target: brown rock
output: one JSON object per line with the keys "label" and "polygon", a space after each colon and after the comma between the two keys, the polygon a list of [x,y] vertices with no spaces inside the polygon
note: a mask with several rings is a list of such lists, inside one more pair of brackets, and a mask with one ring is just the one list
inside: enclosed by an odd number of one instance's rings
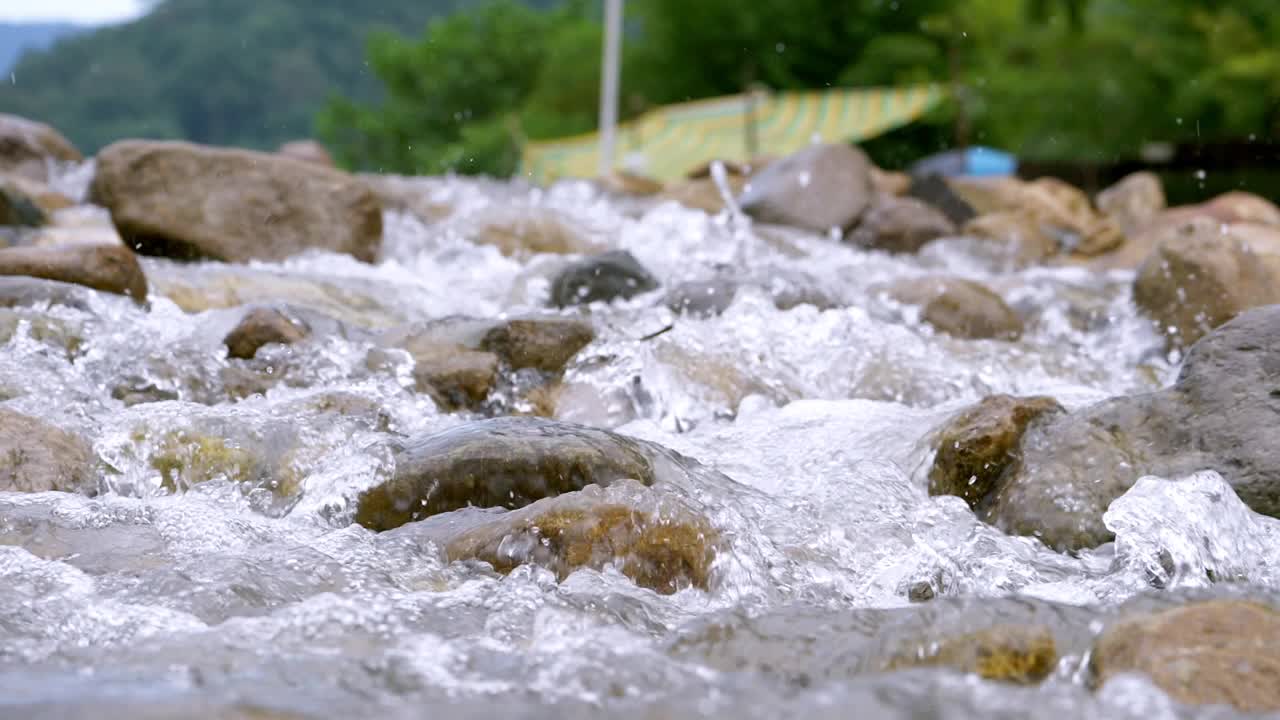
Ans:
{"label": "brown rock", "polygon": [[990,213],[978,216],[966,223],[962,230],[964,235],[990,240],[1005,247],[1009,256],[1021,267],[1042,262],[1056,254],[1059,249],[1057,240],[1044,230],[1039,219],[1028,211],[1014,210]]}
{"label": "brown rock", "polygon": [[862,151],[845,142],[810,146],[770,164],[753,176],[738,201],[745,213],[763,222],[782,224],[821,233],[834,228],[846,229],[854,225],[872,201],[871,163]]}
{"label": "brown rock", "polygon": [[912,177],[906,173],[895,171],[887,171],[872,165],[870,175],[873,189],[876,195],[906,196],[912,187]]}
{"label": "brown rock", "polygon": [[981,177],[957,176],[946,178],[946,185],[979,215],[1003,211],[1020,209],[1023,205],[1022,194],[1025,183],[1017,178],[1007,177]]}
{"label": "brown rock", "polygon": [[290,317],[278,309],[264,307],[250,310],[239,323],[224,339],[224,343],[228,350],[228,357],[243,359],[252,359],[261,347],[268,344],[291,344],[301,341],[309,334],[309,330],[305,324]]}
{"label": "brown rock", "polygon": [[571,318],[547,317],[543,318],[517,318],[505,321],[485,334],[480,344],[481,349],[495,353],[514,369],[533,368],[544,372],[555,373],[562,371],[569,360],[594,339],[596,333],[589,322]]}
{"label": "brown rock", "polygon": [[1065,412],[1062,406],[1053,398],[1041,396],[1029,397],[1016,397],[1008,395],[992,395],[950,419],[938,435],[936,456],[929,473],[929,495],[954,495],[963,498],[971,508],[978,509],[995,490],[1004,471],[1015,460],[1020,440],[1030,424],[1047,413]]}
{"label": "brown rock", "polygon": [[1280,711],[1280,613],[1263,604],[1237,600],[1220,600],[1192,604],[1119,622],[1107,629],[1096,642],[1091,655],[1091,671],[1099,686],[1118,673],[1141,672],[1178,702],[1194,705],[1227,704],[1242,712]]}
{"label": "brown rock", "polygon": [[533,563],[552,570],[562,580],[579,568],[601,569],[611,563],[638,585],[666,595],[688,587],[708,590],[718,535],[705,520],[686,510],[653,513],[591,498],[576,491],[545,500],[501,515],[456,537],[445,547],[450,560],[477,559],[488,563],[504,574],[523,564]]}
{"label": "brown rock", "polygon": [[[694,179],[686,180],[667,187],[659,196],[662,199],[674,201],[686,207],[703,211],[709,214],[717,214],[725,209],[724,199],[715,181],[708,175]],[[747,181],[745,176],[737,174],[727,174],[727,184],[731,193],[736,196],[745,188]]]}
{"label": "brown rock", "polygon": [[443,408],[451,410],[474,407],[486,399],[496,384],[498,377],[499,357],[492,353],[456,347],[438,347],[430,351],[414,353],[415,363],[414,376],[420,391],[432,393]]}
{"label": "brown rock", "polygon": [[974,674],[988,680],[1025,685],[1036,685],[1052,672],[1058,659],[1054,635],[1046,626],[1001,625],[972,633],[921,645],[912,652],[899,654],[890,660],[886,669],[901,669],[907,667],[946,667],[965,673]]}
{"label": "brown rock", "polygon": [[469,237],[475,243],[495,246],[506,256],[516,256],[542,253],[563,254],[590,254],[600,249],[600,245],[586,229],[561,212],[547,208],[527,207],[491,207],[483,210],[484,216],[474,219],[473,229]]}
{"label": "brown rock", "polygon": [[[746,177],[770,161],[769,159],[759,159],[750,164],[731,160],[718,159],[723,165],[727,175]],[[713,164],[718,160],[712,159],[695,166],[685,174],[685,179],[699,179],[711,177]]]}
{"label": "brown rock", "polygon": [[73,493],[95,494],[98,488],[92,448],[87,441],[36,418],[0,408],[0,491],[17,492],[36,492],[57,491]]}
{"label": "brown rock", "polygon": [[938,330],[959,338],[1017,340],[1023,328],[1021,319],[1006,305],[1001,297],[978,283],[960,278],[945,277],[906,278],[893,284],[888,290],[891,297],[903,304],[921,306],[921,318]]}
{"label": "brown rock", "polygon": [[1167,204],[1162,184],[1158,176],[1151,172],[1143,171],[1131,174],[1099,193],[1096,199],[1097,206],[1100,211],[1117,223],[1126,235],[1133,235],[1165,209]]}
{"label": "brown rock", "polygon": [[[43,183],[18,174],[0,174],[0,225],[35,225],[44,224],[48,216],[57,211],[70,207],[74,204],[69,198],[51,189]],[[31,207],[42,216],[38,222],[23,221],[23,216],[31,214]],[[28,207],[25,213],[17,208]]]}
{"label": "brown rock", "polygon": [[59,162],[78,162],[83,160],[83,156],[66,138],[50,126],[14,115],[0,113],[0,172],[12,172],[40,182],[48,182],[47,162],[51,160]]}
{"label": "brown rock", "polygon": [[1280,226],[1280,209],[1272,202],[1253,194],[1240,191],[1231,191],[1216,197],[1203,206],[1208,215],[1230,222],[1244,222],[1275,226]]}
{"label": "brown rock", "polygon": [[121,245],[65,245],[41,247],[13,247],[0,249],[0,275],[13,276],[26,276],[81,285],[102,291],[126,295],[138,301],[145,301],[148,291],[147,280],[133,252]]}
{"label": "brown rock", "polygon": [[1255,236],[1253,242],[1246,242],[1223,226],[1207,218],[1198,219],[1166,230],[1155,249],[1139,269],[1134,284],[1134,302],[1155,321],[1173,346],[1189,346],[1210,330],[1228,321],[1244,310],[1256,306],[1280,302],[1279,242],[1268,248]]}
{"label": "brown rock", "polygon": [[879,196],[847,239],[850,244],[870,249],[883,250],[894,253],[915,253],[928,242],[943,236],[954,234],[957,229],[942,212],[915,198],[909,197]]}
{"label": "brown rock", "polygon": [[624,171],[619,171],[599,179],[599,184],[607,191],[619,194],[640,197],[644,197],[656,195],[662,191],[664,186],[660,181],[637,174]]}
{"label": "brown rock", "polygon": [[326,149],[319,142],[312,140],[295,140],[283,144],[277,151],[281,155],[327,167],[335,167],[332,158]]}
{"label": "brown rock", "polygon": [[209,258],[225,261],[280,260],[313,248],[345,253],[364,261],[373,262],[381,245],[382,218],[379,200],[365,184],[339,171],[266,153],[206,147],[182,142],[125,141],[113,144],[100,152],[90,194],[95,203],[110,209],[115,226],[126,243],[143,253],[186,259]]}
{"label": "brown rock", "polygon": [[1041,230],[1054,239],[1055,243],[1080,256],[1091,256],[1107,252],[1123,243],[1124,237],[1118,225],[1109,219],[1099,216],[1093,209],[1086,195],[1075,187],[1054,178],[1041,178],[1029,183],[1012,178],[961,178],[948,178],[948,185],[977,211],[978,215],[1009,211],[1025,213],[1039,221]]}

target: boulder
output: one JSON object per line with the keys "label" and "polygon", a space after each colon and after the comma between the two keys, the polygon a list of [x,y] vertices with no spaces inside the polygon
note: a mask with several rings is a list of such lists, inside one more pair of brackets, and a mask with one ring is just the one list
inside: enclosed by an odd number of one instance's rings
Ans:
{"label": "boulder", "polygon": [[[711,177],[708,175],[682,181],[668,186],[657,198],[664,200],[670,200],[692,209],[701,210],[709,214],[717,214],[725,209],[725,201],[719,187]],[[746,176],[730,173],[727,177],[727,186],[732,195],[740,194],[747,185]]]}
{"label": "boulder", "polygon": [[1040,220],[1030,212],[1019,210],[1009,210],[984,214],[973,218],[963,226],[962,233],[967,236],[988,240],[1005,248],[1008,255],[1018,267],[1037,264],[1057,254],[1059,250],[1058,241],[1044,229]]}
{"label": "boulder", "polygon": [[551,284],[551,303],[557,307],[589,304],[595,302],[610,302],[615,299],[626,299],[656,289],[659,285],[657,279],[645,269],[631,253],[626,251],[611,251],[572,263],[560,271]]}
{"label": "boulder", "polygon": [[463,234],[474,243],[496,247],[505,256],[524,256],[543,253],[554,254],[589,254],[602,249],[600,243],[582,226],[564,213],[549,208],[529,207],[487,207],[479,217],[466,218],[470,229]]}
{"label": "boulder", "polygon": [[295,140],[282,144],[277,152],[286,157],[327,167],[334,167],[332,157],[320,142],[312,140]]}
{"label": "boulder", "polygon": [[139,302],[145,301],[148,293],[147,279],[132,251],[122,245],[66,245],[60,246],[0,248],[0,276],[25,276],[81,285],[97,290],[125,295]]}
{"label": "boulder", "polygon": [[1175,227],[1167,228],[1153,251],[1138,269],[1133,288],[1134,302],[1155,321],[1171,346],[1181,347],[1192,344],[1206,333],[1248,308],[1280,302],[1280,230],[1253,234],[1251,242],[1212,220],[1202,217]]}
{"label": "boulder", "polygon": [[37,492],[56,491],[87,494],[96,494],[98,487],[94,453],[89,443],[83,438],[55,427],[39,419],[0,408],[0,492]]}
{"label": "boulder", "polygon": [[47,168],[49,161],[60,162],[80,162],[84,157],[64,136],[48,125],[10,114],[0,113],[0,172],[12,172],[40,182],[48,182]]}
{"label": "boulder", "polygon": [[522,317],[505,320],[485,333],[478,348],[494,353],[513,369],[532,368],[543,372],[556,373],[562,371],[571,358],[594,339],[595,333],[591,324],[586,321],[572,318],[548,317]]}
{"label": "boulder", "polygon": [[910,652],[900,653],[890,658],[885,669],[896,670],[912,667],[944,667],[968,674],[973,674],[987,680],[1025,685],[1034,685],[1045,679],[1055,668],[1058,658],[1054,635],[1051,629],[1045,626],[1008,625],[996,626],[971,633],[921,643]]}
{"label": "boulder", "polygon": [[1148,170],[1130,174],[1098,194],[1096,198],[1097,207],[1105,215],[1115,221],[1127,236],[1135,234],[1167,207],[1167,203],[1162,184],[1158,176]]}
{"label": "boulder", "polygon": [[262,346],[270,344],[292,344],[303,340],[311,331],[303,321],[291,317],[279,309],[267,307],[252,308],[224,339],[224,344],[227,348],[229,358],[252,359]]}
{"label": "boulder", "polygon": [[955,234],[956,227],[942,212],[915,198],[909,197],[879,196],[863,217],[856,228],[846,239],[848,243],[868,249],[887,251],[893,253],[915,253],[928,242],[943,236]]}
{"label": "boulder", "polygon": [[1065,411],[1054,398],[1040,396],[1018,397],[1007,395],[993,395],[962,411],[948,420],[938,433],[936,443],[937,451],[928,475],[930,495],[953,495],[961,497],[976,511],[982,502],[991,496],[1002,474],[1015,460],[1020,440],[1030,424],[1043,416]]}
{"label": "boulder", "polygon": [[1259,713],[1280,711],[1280,612],[1264,604],[1240,600],[1217,600],[1195,603],[1146,615],[1127,618],[1108,627],[1097,640],[1090,655],[1090,670],[1095,684],[1101,686],[1110,678],[1123,673],[1142,673],[1178,702],[1191,705],[1229,705],[1241,712]]}
{"label": "boulder", "polygon": [[233,262],[281,260],[311,249],[344,253],[371,263],[380,250],[382,230],[382,209],[375,194],[363,183],[343,172],[266,153],[207,147],[181,142],[121,141],[100,151],[90,193],[92,201],[107,208],[122,239],[141,253],[185,259],[205,258]]}
{"label": "boulder", "polygon": [[705,519],[683,508],[651,512],[600,499],[587,492],[571,492],[538,501],[523,508],[500,514],[448,541],[445,549],[450,560],[479,560],[488,563],[504,575],[519,566],[532,563],[550,569],[562,580],[579,568],[599,569],[611,564],[640,586],[667,595],[689,587],[708,590],[719,536]]}
{"label": "boulder", "polygon": [[832,228],[845,229],[853,226],[869,205],[872,198],[871,164],[863,152],[848,143],[813,145],[768,165],[752,177],[738,201],[744,212],[761,221],[786,225],[821,233],[827,232]]}
{"label": "boulder", "polygon": [[1000,296],[976,282],[956,277],[925,277],[903,279],[892,284],[888,289],[889,296],[899,303],[921,307],[921,319],[940,331],[959,338],[1016,340],[1021,334],[1023,327],[1021,319],[1008,307]]}
{"label": "boulder", "polygon": [[1177,479],[1205,469],[1218,472],[1254,512],[1280,518],[1280,461],[1273,449],[1280,445],[1280,427],[1272,420],[1280,409],[1280,395],[1273,393],[1276,368],[1280,367],[1280,304],[1248,310],[1206,335],[1190,348],[1173,386],[1152,393],[1116,397],[1071,413],[1052,413],[1029,425],[1019,442],[1015,459],[1000,476],[992,493],[978,502],[987,509],[980,516],[1011,534],[1033,535],[1054,549],[1067,550],[1095,547],[1114,538],[1102,519],[1109,505],[1145,475]]}
{"label": "boulder", "polygon": [[388,530],[416,520],[470,506],[514,509],[594,484],[602,486],[628,478],[646,485],[653,483],[653,465],[638,441],[603,430],[531,417],[505,417],[469,423],[440,432],[410,439],[396,458],[396,469],[393,478],[364,492],[357,501],[356,522],[375,531]]}

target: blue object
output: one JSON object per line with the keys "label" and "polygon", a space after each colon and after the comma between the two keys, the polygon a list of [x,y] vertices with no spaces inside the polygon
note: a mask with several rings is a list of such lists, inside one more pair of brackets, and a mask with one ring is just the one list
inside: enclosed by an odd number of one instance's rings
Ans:
{"label": "blue object", "polygon": [[937,175],[952,176],[966,175],[977,176],[1006,176],[1015,174],[1017,170],[1017,158],[1011,154],[989,147],[976,146],[963,149],[949,151],[925,157],[913,164],[909,172],[914,176]]}

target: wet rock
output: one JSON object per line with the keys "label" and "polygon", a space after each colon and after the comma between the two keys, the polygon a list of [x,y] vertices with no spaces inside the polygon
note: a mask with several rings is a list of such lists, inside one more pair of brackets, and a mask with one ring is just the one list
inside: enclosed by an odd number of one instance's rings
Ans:
{"label": "wet rock", "polygon": [[1009,177],[982,177],[956,176],[944,178],[947,188],[966,204],[977,215],[1019,209],[1023,204],[1022,194],[1025,183],[1017,178]]}
{"label": "wet rock", "polygon": [[1280,232],[1271,233],[1271,239],[1255,236],[1248,242],[1208,218],[1199,218],[1179,226],[1168,228],[1152,253],[1140,267],[1133,288],[1134,302],[1155,321],[1172,346],[1191,345],[1206,333],[1248,308],[1280,302]]}
{"label": "wet rock", "polygon": [[0,408],[0,491],[15,492],[36,492],[57,491],[95,495],[98,489],[94,454],[88,441],[36,418]]}
{"label": "wet rock", "polygon": [[598,180],[599,184],[608,192],[636,197],[647,197],[656,195],[662,192],[664,185],[659,181],[648,177],[625,171],[618,171]]}
{"label": "wet rock", "polygon": [[869,205],[872,197],[871,164],[863,152],[851,145],[841,143],[811,146],[770,164],[754,175],[738,201],[744,212],[761,221],[782,224],[822,233],[834,228],[844,229],[853,226]]}
{"label": "wet rock", "polygon": [[498,572],[507,573],[521,565],[531,563],[553,570],[561,580],[580,568],[599,569],[612,564],[639,586],[667,595],[689,587],[708,590],[719,536],[706,520],[682,508],[651,512],[597,498],[587,492],[574,492],[544,499],[523,508],[501,514],[453,538],[445,548],[450,561],[473,559],[490,563]]}
{"label": "wet rock", "polygon": [[980,214],[1018,212],[1026,214],[1038,221],[1041,230],[1054,239],[1056,245],[1075,255],[1085,257],[1103,254],[1121,245],[1125,239],[1117,224],[1095,212],[1087,196],[1077,188],[1054,178],[1041,178],[1028,183],[1011,177],[991,178],[948,178],[949,186]]}
{"label": "wet rock", "polygon": [[888,287],[888,294],[897,302],[921,307],[921,319],[940,331],[959,338],[1015,340],[1020,336],[1023,328],[1021,320],[1004,302],[1000,296],[976,282],[954,277],[927,277],[902,279]]}
{"label": "wet rock", "polygon": [[664,298],[664,304],[674,312],[699,317],[717,316],[723,313],[732,303],[740,287],[740,282],[727,278],[717,278],[709,280],[684,282],[672,287]]}
{"label": "wet rock", "polygon": [[551,303],[557,307],[589,304],[595,302],[609,302],[615,299],[626,299],[656,289],[659,285],[657,279],[645,269],[631,253],[626,251],[612,251],[572,263],[557,274],[551,285]]}
{"label": "wet rock", "polygon": [[81,285],[97,290],[125,295],[137,301],[145,301],[148,293],[147,280],[133,252],[122,245],[67,245],[47,247],[13,247],[0,249],[0,275],[25,276]]}
{"label": "wet rock", "polygon": [[159,487],[174,493],[182,493],[204,483],[222,481],[238,484],[245,493],[261,488],[277,498],[294,498],[300,490],[302,476],[292,465],[294,440],[278,434],[264,438],[259,431],[223,418],[198,415],[167,424],[162,428],[155,422],[135,428],[130,439],[139,448],[146,463],[159,477]]}
{"label": "wet rock", "polygon": [[12,172],[40,182],[48,182],[47,165],[49,161],[62,162],[78,162],[83,160],[83,156],[64,136],[48,125],[10,114],[0,113],[0,172]]}
{"label": "wet rock", "polygon": [[444,409],[452,410],[476,407],[488,397],[498,382],[499,357],[493,353],[471,350],[456,346],[437,348],[432,351],[414,353],[415,364],[414,375],[419,391],[431,393]]}
{"label": "wet rock", "polygon": [[572,318],[548,317],[544,318],[526,317],[507,320],[486,332],[480,343],[480,349],[495,353],[513,369],[530,368],[550,373],[560,372],[577,353],[594,339],[595,333],[591,324],[586,321]]}
{"label": "wet rock", "polygon": [[0,174],[0,226],[39,227],[48,224],[52,213],[71,206],[73,201],[50,189],[41,182],[16,174]]}
{"label": "wet rock", "polygon": [[1260,603],[1234,600],[1220,600],[1192,604],[1152,614],[1127,619],[1110,626],[1098,639],[1090,656],[1092,676],[1099,687],[1115,675],[1132,672],[1143,673],[1178,702],[1193,705],[1227,704],[1242,712],[1280,711],[1280,612]]}
{"label": "wet rock", "polygon": [[516,256],[544,253],[555,254],[589,254],[601,249],[600,245],[587,229],[563,213],[549,208],[527,207],[490,208],[483,209],[481,217],[468,219],[474,224],[467,237],[478,244],[495,246],[503,255]]}
{"label": "wet rock", "polygon": [[935,458],[928,475],[930,495],[954,495],[962,498],[975,510],[992,494],[1006,468],[1014,462],[1019,442],[1030,424],[1044,415],[1065,412],[1060,404],[1050,396],[1019,397],[993,394],[950,419],[939,432]]}
{"label": "wet rock", "polygon": [[908,192],[909,196],[916,198],[937,209],[945,215],[957,226],[962,226],[974,217],[978,212],[939,175],[931,174],[913,178]]}
{"label": "wet rock", "polygon": [[324,146],[314,140],[295,140],[282,144],[277,152],[286,157],[327,167],[335,167],[332,158]]}
{"label": "wet rock", "polygon": [[406,213],[427,224],[435,223],[449,216],[453,211],[452,205],[443,198],[446,180],[442,178],[428,177],[414,177],[376,173],[360,173],[356,177],[374,192],[383,208]]}
{"label": "wet rock", "polygon": [[1214,198],[1203,206],[1204,213],[1227,222],[1237,222],[1254,223],[1273,226],[1280,226],[1280,208],[1270,201],[1257,195],[1241,191],[1230,191]]}
{"label": "wet rock", "polygon": [[1056,254],[1059,250],[1058,241],[1044,229],[1040,220],[1031,213],[1019,210],[994,212],[978,216],[966,223],[962,229],[964,235],[989,240],[1006,248],[1008,256],[1020,267],[1040,263]]}
{"label": "wet rock", "polygon": [[976,632],[921,644],[912,652],[900,654],[891,658],[886,669],[896,670],[911,667],[945,667],[965,673],[977,675],[987,680],[1026,685],[1038,684],[1052,672],[1058,659],[1054,636],[1050,628],[1043,626],[1001,625]]}
{"label": "wet rock", "polygon": [[810,305],[822,310],[840,307],[839,301],[824,292],[813,279],[777,268],[760,268],[759,277],[714,277],[704,280],[682,282],[669,289],[663,300],[664,304],[674,312],[695,317],[708,317],[720,315],[730,306],[739,292],[747,288],[755,289],[768,295],[775,307],[781,310],[789,310],[802,305]]}
{"label": "wet rock", "polygon": [[1162,184],[1158,176],[1148,171],[1143,171],[1130,174],[1098,194],[1096,198],[1097,207],[1104,214],[1116,222],[1126,235],[1131,235],[1136,233],[1166,207],[1167,203]]}
{"label": "wet rock", "polygon": [[[658,197],[664,200],[670,200],[692,209],[701,210],[714,216],[726,208],[724,197],[714,179],[707,175],[679,182],[668,186]],[[736,196],[743,191],[747,183],[746,177],[738,174],[728,174],[726,179],[729,192]]]}
{"label": "wet rock", "polygon": [[1057,550],[1095,547],[1114,538],[1102,519],[1107,507],[1143,476],[1178,478],[1203,470],[1217,470],[1252,511],[1280,518],[1280,464],[1273,450],[1280,442],[1280,432],[1273,420],[1280,401],[1274,393],[1276,369],[1280,364],[1280,304],[1248,310],[1201,338],[1188,352],[1176,382],[1170,388],[1151,393],[1113,398],[1070,414],[1054,414],[1030,425],[1019,443],[1017,460],[1001,478],[983,517],[1011,534],[1033,535]]}
{"label": "wet rock", "polygon": [[878,195],[901,196],[907,196],[912,186],[912,179],[910,175],[904,172],[884,170],[878,167],[872,166],[870,173],[873,191]]}
{"label": "wet rock", "polygon": [[85,287],[74,284],[30,277],[13,276],[9,277],[0,276],[0,307],[11,308],[47,304],[64,306],[79,309],[87,309],[91,303],[92,291]]}
{"label": "wet rock", "polygon": [[851,244],[869,249],[882,250],[894,253],[915,253],[925,244],[937,238],[955,233],[956,228],[944,214],[915,198],[906,197],[880,196],[866,213],[856,228],[845,240]]}
{"label": "wet rock", "polygon": [[411,439],[397,458],[394,478],[363,493],[357,501],[356,522],[373,530],[387,530],[416,520],[470,506],[516,509],[548,497],[578,490],[592,484],[603,486],[628,478],[647,485],[653,482],[653,466],[638,442],[607,431],[532,417],[513,417],[472,422],[442,432]]}
{"label": "wet rock", "polygon": [[311,249],[346,253],[366,262],[374,261],[382,242],[382,209],[376,197],[365,184],[342,172],[266,153],[208,147],[181,142],[123,141],[104,148],[97,156],[97,170],[89,192],[94,202],[109,209],[116,228],[127,244],[144,254],[187,259],[206,258],[231,262],[283,259]]}
{"label": "wet rock", "polygon": [[252,359],[262,346],[270,344],[291,344],[301,341],[309,334],[310,330],[303,322],[289,316],[279,309],[264,307],[251,309],[224,339],[224,344],[227,348],[229,357],[240,359]]}

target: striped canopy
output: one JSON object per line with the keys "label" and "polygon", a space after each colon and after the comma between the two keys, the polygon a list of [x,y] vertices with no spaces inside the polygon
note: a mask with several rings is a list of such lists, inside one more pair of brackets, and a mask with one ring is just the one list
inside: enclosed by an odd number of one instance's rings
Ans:
{"label": "striped canopy", "polygon": [[[907,87],[842,89],[728,96],[666,106],[648,112],[618,127],[618,165],[624,169],[664,181],[677,180],[692,168],[713,159],[748,162],[748,121],[753,122],[757,156],[783,156],[816,141],[861,141],[914,121],[942,101],[944,92],[937,84]],[[522,160],[522,173],[531,180],[544,183],[567,177],[587,178],[597,176],[599,144],[597,132],[573,137],[525,143]]]}

